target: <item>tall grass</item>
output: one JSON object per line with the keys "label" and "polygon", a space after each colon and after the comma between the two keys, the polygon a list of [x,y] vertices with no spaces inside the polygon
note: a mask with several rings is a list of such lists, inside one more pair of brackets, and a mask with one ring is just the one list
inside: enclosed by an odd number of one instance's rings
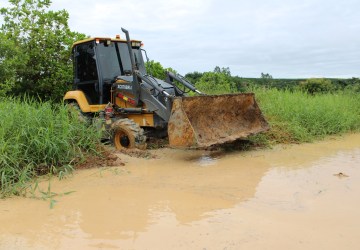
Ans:
{"label": "tall grass", "polygon": [[[358,92],[344,91],[340,91],[332,93],[324,93],[312,95],[298,90],[289,90],[285,89],[281,90],[274,88],[250,87],[247,92],[254,92],[257,101],[265,117],[270,124],[271,129],[267,132],[253,136],[249,139],[257,144],[293,143],[310,142],[314,140],[323,138],[328,135],[338,134],[355,131],[360,131],[360,95]],[[216,91],[210,91],[207,94],[220,94]]]}
{"label": "tall grass", "polygon": [[71,170],[73,165],[83,158],[86,153],[95,153],[97,148],[100,136],[99,131],[88,126],[79,120],[76,114],[70,115],[67,109],[64,105],[54,105],[48,102],[41,103],[30,100],[8,99],[1,99],[0,105],[0,198],[12,194],[21,195],[26,188],[27,183],[35,176],[49,173],[62,174]]}
{"label": "tall grass", "polygon": [[289,142],[293,143],[302,142],[308,142],[322,138],[327,135],[340,134],[345,132],[356,131],[360,131],[360,95],[349,92],[342,92],[312,95],[299,91],[295,91],[271,89],[256,88],[251,90],[255,92],[256,98],[265,116],[268,120],[272,128],[269,132],[265,134],[267,140],[280,143]]}

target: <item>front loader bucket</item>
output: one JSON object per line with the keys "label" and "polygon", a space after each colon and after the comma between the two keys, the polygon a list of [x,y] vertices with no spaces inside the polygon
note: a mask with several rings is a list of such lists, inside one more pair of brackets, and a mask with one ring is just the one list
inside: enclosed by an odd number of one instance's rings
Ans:
{"label": "front loader bucket", "polygon": [[253,93],[245,93],[240,94],[212,95],[205,96],[185,97],[179,97],[174,99],[171,114],[168,125],[169,146],[185,148],[187,147],[194,148],[202,148],[233,141],[239,139],[244,139],[251,135],[268,130],[269,126],[267,122],[264,118],[255,100]]}

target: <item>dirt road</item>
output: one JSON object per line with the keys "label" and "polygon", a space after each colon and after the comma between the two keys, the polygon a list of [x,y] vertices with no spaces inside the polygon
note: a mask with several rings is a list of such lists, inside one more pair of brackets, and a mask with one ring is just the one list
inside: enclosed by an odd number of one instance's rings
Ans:
{"label": "dirt road", "polygon": [[[21,198],[0,200],[0,249],[208,249],[360,249],[360,133],[312,144],[296,145],[256,151],[223,153],[202,151],[186,151],[166,149],[153,151],[159,158],[153,159],[143,159],[119,156],[126,162],[126,166],[78,171],[75,175],[65,180],[51,182],[51,191],[57,194],[53,209],[49,208],[49,201]],[[48,183],[42,183],[42,187],[45,192]]]}

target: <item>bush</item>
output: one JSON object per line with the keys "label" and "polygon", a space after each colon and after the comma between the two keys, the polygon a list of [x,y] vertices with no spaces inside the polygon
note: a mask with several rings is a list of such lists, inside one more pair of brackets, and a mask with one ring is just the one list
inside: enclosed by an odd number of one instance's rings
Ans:
{"label": "bush", "polygon": [[331,80],[323,78],[311,78],[299,83],[299,86],[301,90],[311,94],[322,93],[326,93],[335,90],[335,86],[332,84]]}
{"label": "bush", "polygon": [[29,100],[25,101],[21,101],[18,99],[4,99],[0,101],[0,158],[0,197],[12,194],[18,195],[23,193],[27,184],[33,177],[49,173],[59,174],[70,169],[70,166],[75,164],[81,160],[87,152],[95,153],[100,139],[100,133],[98,130],[88,126],[79,120],[76,114],[70,115],[67,109],[64,105],[57,105],[53,106],[48,102],[40,103]]}
{"label": "bush", "polygon": [[228,75],[222,72],[205,72],[196,84],[196,88],[197,88],[201,91],[208,94],[213,94],[230,93],[235,91],[236,89],[235,83],[231,80],[231,76]]}
{"label": "bush", "polygon": [[347,91],[360,93],[360,84],[353,84],[355,85],[348,86],[344,89]]}

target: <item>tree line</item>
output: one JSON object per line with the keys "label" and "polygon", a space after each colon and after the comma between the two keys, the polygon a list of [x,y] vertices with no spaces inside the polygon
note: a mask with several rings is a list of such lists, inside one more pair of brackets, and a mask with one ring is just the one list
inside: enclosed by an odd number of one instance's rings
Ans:
{"label": "tree line", "polygon": [[[360,93],[360,79],[355,77],[347,79],[325,78],[293,79],[275,79],[268,73],[263,73],[257,78],[250,78],[235,76],[232,75],[229,67],[222,67],[216,66],[213,71],[207,72],[200,72],[196,71],[185,74],[185,78],[192,82],[196,87],[205,92],[208,90],[212,93],[223,93],[244,92],[249,90],[253,87],[260,87],[293,90],[300,90],[310,94],[327,93],[346,90]],[[151,61],[147,63],[148,70],[156,72],[156,78],[165,79],[166,72],[170,68],[165,68],[158,62]]]}

